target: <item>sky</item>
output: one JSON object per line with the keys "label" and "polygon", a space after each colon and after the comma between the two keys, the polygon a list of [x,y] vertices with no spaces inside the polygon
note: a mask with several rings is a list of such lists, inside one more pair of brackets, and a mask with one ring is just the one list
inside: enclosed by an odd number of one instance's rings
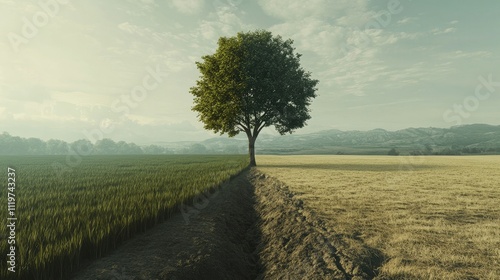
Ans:
{"label": "sky", "polygon": [[[193,98],[189,91],[200,75],[195,63],[204,55],[215,53],[218,38],[263,28],[292,41],[297,53],[302,53],[301,64],[319,83],[316,97],[310,107],[312,117],[298,133],[308,133],[331,129],[350,130],[368,130],[377,128],[396,130],[412,127],[441,127],[477,123],[500,125],[500,36],[498,36],[500,1],[361,0],[136,0],[0,0],[0,130],[17,136],[70,141],[87,139],[93,142],[105,138],[142,144],[176,141],[199,141],[218,135],[204,129],[195,112],[191,111]],[[271,126],[264,133],[277,134]]]}

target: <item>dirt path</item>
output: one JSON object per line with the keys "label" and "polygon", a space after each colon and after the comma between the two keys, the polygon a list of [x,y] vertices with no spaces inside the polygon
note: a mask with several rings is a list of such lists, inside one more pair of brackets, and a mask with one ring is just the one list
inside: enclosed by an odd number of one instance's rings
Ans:
{"label": "dirt path", "polygon": [[74,280],[93,279],[121,279],[125,280],[154,279],[369,279],[373,277],[372,272],[361,266],[354,265],[340,248],[341,243],[328,239],[331,234],[313,214],[303,207],[302,201],[295,199],[285,186],[276,180],[268,177],[255,170],[245,171],[223,187],[206,198],[200,198],[191,206],[183,207],[181,212],[147,232],[132,239],[110,254],[92,263],[75,275]]}

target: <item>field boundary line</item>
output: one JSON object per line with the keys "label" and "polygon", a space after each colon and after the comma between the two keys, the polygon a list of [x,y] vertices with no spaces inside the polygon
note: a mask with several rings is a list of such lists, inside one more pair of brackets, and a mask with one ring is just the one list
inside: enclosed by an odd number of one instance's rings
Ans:
{"label": "field boundary line", "polygon": [[[333,263],[346,279],[372,279],[377,276],[382,261],[367,263],[358,261],[358,259],[349,255],[349,249],[347,244],[339,234],[332,228],[327,227],[325,222],[320,218],[316,212],[305,204],[303,200],[297,197],[297,194],[290,190],[287,184],[280,180],[258,169],[257,166],[255,173],[258,180],[262,180],[262,183],[273,187],[276,192],[285,199],[285,203],[289,204],[293,207],[296,215],[295,219],[299,218],[299,223],[304,222],[311,230],[310,234],[314,235],[314,242],[322,247],[320,249],[323,254],[322,259],[327,263]],[[379,255],[371,255],[366,259],[379,258]],[[362,246],[367,247],[363,242]]]}

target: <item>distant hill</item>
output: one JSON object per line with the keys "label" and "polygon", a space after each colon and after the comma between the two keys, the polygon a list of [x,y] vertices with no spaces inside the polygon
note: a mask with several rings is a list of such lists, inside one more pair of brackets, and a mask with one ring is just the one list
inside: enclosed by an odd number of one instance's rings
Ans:
{"label": "distant hill", "polygon": [[500,126],[476,124],[452,127],[447,129],[441,128],[411,128],[395,131],[387,131],[383,129],[376,129],[368,131],[349,131],[331,130],[303,135],[291,135],[260,142],[261,153],[319,153],[374,154],[386,154],[390,149],[395,148],[401,153],[426,154],[457,154],[471,151],[475,153],[494,152],[500,152]]}
{"label": "distant hill", "polygon": [[[353,131],[329,130],[306,134],[295,134],[280,136],[276,136],[264,134],[258,137],[256,145],[257,154],[373,154],[384,155],[389,154],[442,155],[475,154],[500,154],[500,126],[481,124],[474,124],[444,128],[411,128],[395,131],[389,131],[382,129],[376,129],[368,131]],[[238,154],[247,153],[248,142],[244,134],[233,138],[222,136],[212,138],[199,142],[194,141],[172,142],[160,142],[153,145],[139,147],[135,143],[115,142],[110,139],[103,139],[93,144],[86,140],[79,140],[72,143],[52,139],[46,142],[35,138],[24,139],[4,133],[0,135],[0,155],[17,154],[70,154],[83,149],[90,154]]]}
{"label": "distant hill", "polygon": [[[411,128],[395,131],[389,131],[382,129],[376,129],[368,131],[353,131],[329,130],[306,134],[295,134],[280,136],[263,135],[258,137],[256,146],[258,153],[263,154],[387,154],[392,147],[402,154],[467,154],[490,153],[500,153],[500,126],[480,124],[474,124],[444,128]],[[247,142],[245,138],[235,139],[224,137],[216,137],[199,143],[206,146],[208,150],[221,151],[228,147],[232,149],[245,152]]]}

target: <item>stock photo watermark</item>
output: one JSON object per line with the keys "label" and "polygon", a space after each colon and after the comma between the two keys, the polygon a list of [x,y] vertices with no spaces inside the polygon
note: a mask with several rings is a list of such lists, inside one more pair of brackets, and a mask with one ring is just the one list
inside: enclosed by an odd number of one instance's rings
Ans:
{"label": "stock photo watermark", "polygon": [[19,32],[10,32],[7,36],[12,48],[16,53],[19,52],[21,46],[29,43],[30,40],[34,38],[39,34],[40,30],[49,24],[51,20],[58,15],[60,11],[62,6],[69,4],[69,0],[42,0],[37,3],[37,11],[30,17],[22,17],[22,25]]}
{"label": "stock photo watermark", "polygon": [[[478,83],[475,88],[474,93],[464,98],[462,102],[453,104],[452,108],[445,111],[442,116],[444,121],[448,123],[453,123],[453,125],[462,125],[465,119],[470,118],[475,111],[479,110],[481,102],[484,102],[492,97],[492,94],[497,92],[497,88],[500,88],[500,82],[494,81],[492,73],[487,76],[478,76]],[[419,155],[408,155],[400,157],[399,173],[391,174],[386,177],[386,182],[389,184],[396,184],[402,182],[410,176],[411,172],[416,170],[417,166],[422,164],[426,158]],[[432,154],[432,146],[436,144],[432,142],[425,145],[423,151],[428,150],[427,154]],[[406,172],[400,172],[402,171],[408,171]]]}
{"label": "stock photo watermark", "polygon": [[355,30],[360,33],[360,41],[358,45],[356,42],[348,42],[343,45],[342,50],[345,56],[352,52],[351,51],[363,48],[368,46],[373,40],[368,33],[368,30],[375,29],[381,29],[385,28],[391,24],[394,15],[400,14],[404,8],[402,4],[399,0],[389,0],[386,9],[380,11],[375,14],[370,21],[369,21],[364,25],[364,29],[362,30],[356,27]]}
{"label": "stock photo watermark", "polygon": [[396,185],[400,183],[405,181],[412,173],[417,170],[418,166],[423,164],[425,161],[425,157],[417,155],[407,155],[403,156],[399,156],[399,163],[397,172],[388,174],[385,179],[386,183],[390,185]]}
{"label": "stock photo watermark", "polygon": [[8,268],[7,268],[9,272],[14,273],[16,272],[16,263],[17,259],[16,252],[16,224],[17,220],[16,211],[16,169],[9,167],[7,169],[7,210],[8,208],[7,216],[8,214],[7,220],[8,236],[7,240],[8,246],[7,260]]}
{"label": "stock photo watermark", "polygon": [[213,191],[207,190],[195,196],[192,201],[192,206],[188,205],[183,202],[179,205],[179,209],[186,225],[190,225],[190,218],[194,218],[200,214],[202,210],[206,208],[210,204],[210,200],[218,196],[220,191],[217,186]]}

